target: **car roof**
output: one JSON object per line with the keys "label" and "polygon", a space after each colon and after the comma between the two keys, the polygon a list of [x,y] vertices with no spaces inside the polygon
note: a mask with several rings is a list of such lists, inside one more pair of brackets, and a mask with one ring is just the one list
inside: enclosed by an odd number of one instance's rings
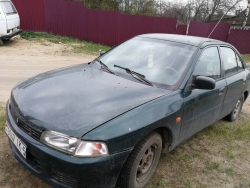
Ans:
{"label": "car roof", "polygon": [[201,37],[191,36],[184,35],[170,34],[158,34],[154,33],[156,34],[147,34],[139,35],[139,37],[151,38],[155,39],[171,41],[176,42],[192,45],[197,47],[202,45],[202,43],[204,47],[208,45],[215,44],[224,44],[229,45],[229,44],[222,41],[217,40],[213,39],[209,39]]}

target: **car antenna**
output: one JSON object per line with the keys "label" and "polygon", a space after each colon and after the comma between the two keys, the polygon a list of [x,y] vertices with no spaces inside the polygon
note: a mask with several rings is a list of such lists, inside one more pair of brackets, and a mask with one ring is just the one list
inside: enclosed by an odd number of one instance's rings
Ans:
{"label": "car antenna", "polygon": [[234,6],[233,6],[229,8],[223,15],[217,23],[216,25],[211,32],[207,38],[205,42],[207,42],[210,37],[219,24],[223,18]]}

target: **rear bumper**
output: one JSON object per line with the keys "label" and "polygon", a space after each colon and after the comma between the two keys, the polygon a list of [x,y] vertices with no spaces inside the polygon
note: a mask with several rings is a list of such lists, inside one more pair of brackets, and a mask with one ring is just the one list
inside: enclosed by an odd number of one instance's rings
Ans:
{"label": "rear bumper", "polygon": [[4,35],[0,37],[3,39],[10,39],[17,35],[18,35],[23,32],[21,31],[23,30],[19,30],[17,31],[12,33],[8,35]]}
{"label": "rear bumper", "polygon": [[10,139],[9,141],[11,150],[16,159],[27,169],[35,175],[47,183],[55,187],[65,188],[72,187],[79,187],[83,188],[87,187],[96,188],[114,187],[115,186],[121,169],[130,151],[127,151],[110,155],[105,157],[93,158],[76,158],[66,154],[60,152],[46,146],[31,137],[22,131],[16,124],[16,123],[12,117],[9,108],[9,103],[7,103],[6,109],[7,117],[7,121],[9,125],[12,130],[24,143],[27,147],[26,155],[26,159],[22,156]]}

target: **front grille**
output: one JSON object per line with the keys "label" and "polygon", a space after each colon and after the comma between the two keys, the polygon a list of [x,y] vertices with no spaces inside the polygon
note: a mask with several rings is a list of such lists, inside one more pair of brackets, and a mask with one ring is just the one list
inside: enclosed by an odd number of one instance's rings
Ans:
{"label": "front grille", "polygon": [[77,186],[79,181],[78,180],[76,177],[66,174],[55,169],[51,169],[51,175],[53,179],[60,183],[64,184],[68,186],[75,187]]}
{"label": "front grille", "polygon": [[33,138],[37,140],[39,140],[42,133],[42,131],[40,131],[36,130],[29,126],[25,124],[21,123],[18,124],[18,125],[20,129],[24,131],[26,133]]}
{"label": "front grille", "polygon": [[[11,103],[9,107],[10,109],[11,114],[13,118],[17,124],[20,129],[33,138],[39,141],[41,134],[42,134],[43,130],[38,128],[37,126],[30,122],[26,120],[18,114],[16,110],[15,109],[14,105]],[[13,102],[13,98],[12,101],[10,102]]]}

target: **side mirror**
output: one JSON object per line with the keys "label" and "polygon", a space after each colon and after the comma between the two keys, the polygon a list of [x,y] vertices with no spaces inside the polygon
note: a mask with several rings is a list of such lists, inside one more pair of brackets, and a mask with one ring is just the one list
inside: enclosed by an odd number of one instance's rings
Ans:
{"label": "side mirror", "polygon": [[100,51],[100,56],[104,55],[106,52],[107,51]]}
{"label": "side mirror", "polygon": [[208,77],[202,76],[197,76],[194,81],[192,87],[193,85],[193,88],[201,89],[206,90],[213,90],[215,88],[215,84],[216,84],[214,79]]}

